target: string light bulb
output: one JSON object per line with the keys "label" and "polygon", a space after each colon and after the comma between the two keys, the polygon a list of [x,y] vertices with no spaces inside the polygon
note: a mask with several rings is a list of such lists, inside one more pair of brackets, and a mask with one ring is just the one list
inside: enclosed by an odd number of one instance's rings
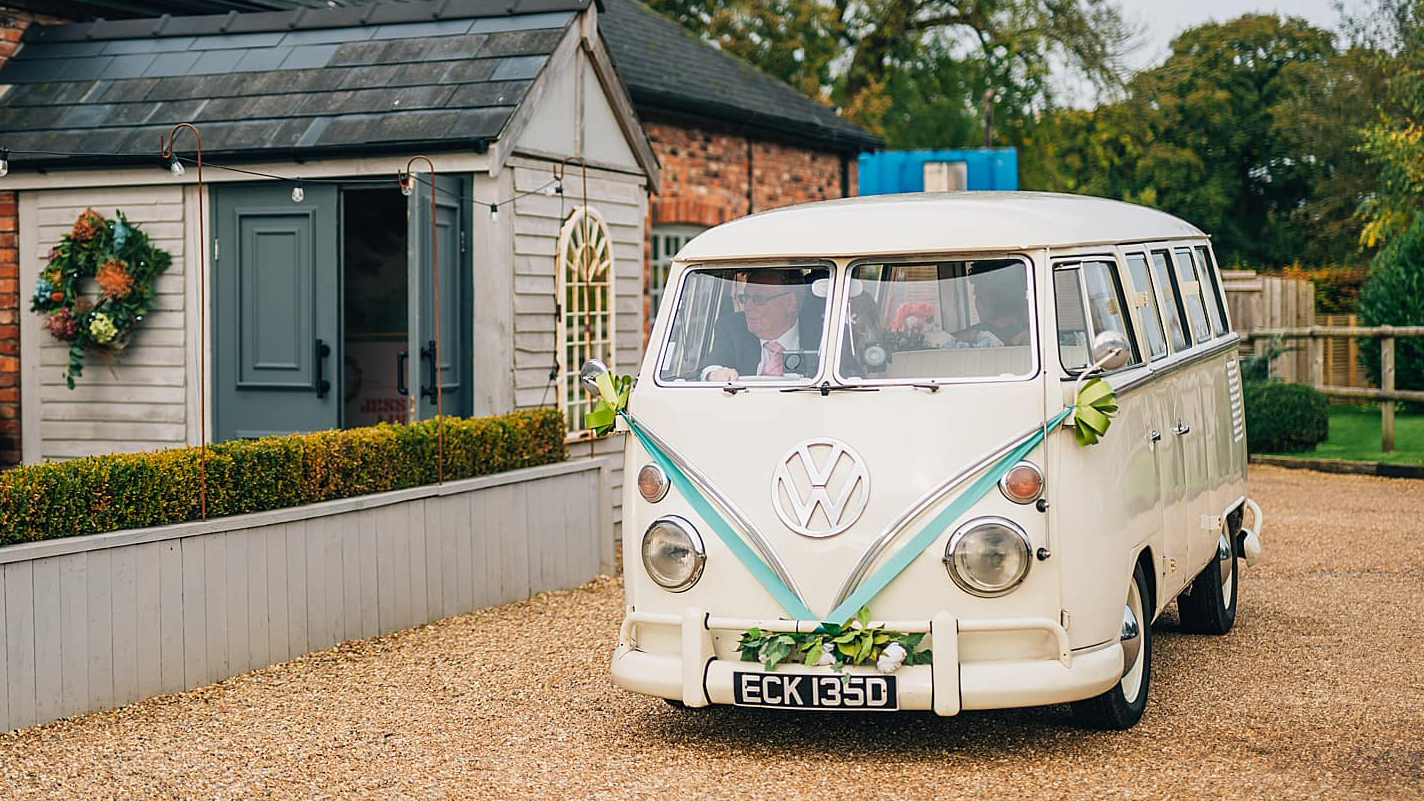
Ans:
{"label": "string light bulb", "polygon": [[9,150],[6,148],[0,148],[0,177],[4,177],[8,174],[9,164]]}
{"label": "string light bulb", "polygon": [[489,205],[490,211],[490,217],[492,222],[498,222],[498,210],[499,212],[498,204],[493,204],[493,203]]}
{"label": "string light bulb", "polygon": [[176,155],[170,157],[167,167],[173,177],[182,177],[185,173],[185,169],[183,165]]}
{"label": "string light bulb", "polygon": [[548,197],[553,197],[563,193],[563,187],[561,182],[559,183],[547,185],[542,191],[543,194]]}
{"label": "string light bulb", "polygon": [[297,181],[292,190],[291,197],[292,202],[297,203],[303,202],[304,198],[304,190],[300,181]]}
{"label": "string light bulb", "polygon": [[406,197],[411,197],[413,190],[413,177],[411,174],[398,171],[397,176],[398,184],[400,188],[402,195]]}

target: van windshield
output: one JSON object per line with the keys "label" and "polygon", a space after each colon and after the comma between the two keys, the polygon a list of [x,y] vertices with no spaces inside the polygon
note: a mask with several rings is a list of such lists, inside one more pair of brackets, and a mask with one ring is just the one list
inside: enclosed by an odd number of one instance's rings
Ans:
{"label": "van windshield", "polygon": [[763,267],[689,271],[682,283],[668,341],[662,354],[658,375],[660,381],[683,383],[742,383],[809,384],[820,371],[830,271],[827,267]]}
{"label": "van windshield", "polygon": [[842,352],[837,373],[848,380],[938,380],[1028,377],[1034,370],[1028,264],[1019,258],[971,259],[859,264],[852,269]]}

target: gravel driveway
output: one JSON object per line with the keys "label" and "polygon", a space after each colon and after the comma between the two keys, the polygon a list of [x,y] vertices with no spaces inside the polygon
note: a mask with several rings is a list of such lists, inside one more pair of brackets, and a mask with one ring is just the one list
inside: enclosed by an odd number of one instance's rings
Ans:
{"label": "gravel driveway", "polygon": [[1418,630],[1424,607],[1424,481],[1326,475],[1273,468],[1252,469],[1251,491],[1267,511],[1266,561],[1244,575],[1238,625],[1225,639],[1178,634],[1174,608],[1158,623],[1151,699],[1144,721],[1128,733],[1087,732],[1073,727],[1063,706],[936,718],[930,714],[870,715],[782,714],[725,708],[686,712],[615,689],[606,670],[621,613],[621,585],[608,580],[369,641],[354,642],[198,690],[0,736],[0,798],[482,798],[507,799],[838,798],[1420,798],[1424,793],[1424,639]]}

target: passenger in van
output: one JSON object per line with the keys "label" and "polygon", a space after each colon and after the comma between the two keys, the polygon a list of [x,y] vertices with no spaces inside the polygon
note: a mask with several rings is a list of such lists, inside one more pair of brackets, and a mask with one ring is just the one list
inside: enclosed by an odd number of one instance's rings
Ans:
{"label": "passenger in van", "polygon": [[1022,270],[1014,267],[1004,267],[980,273],[971,273],[970,280],[974,290],[975,305],[980,322],[952,333],[959,347],[1002,347],[1012,345],[1027,345],[1029,341],[1025,280]]}
{"label": "passenger in van", "polygon": [[778,376],[806,373],[811,365],[798,364],[804,359],[802,347],[819,347],[820,331],[817,322],[802,314],[807,289],[798,270],[779,269],[749,271],[745,286],[736,298],[743,311],[721,315],[715,325],[714,342],[701,368],[701,380],[713,382],[735,381],[743,375]]}

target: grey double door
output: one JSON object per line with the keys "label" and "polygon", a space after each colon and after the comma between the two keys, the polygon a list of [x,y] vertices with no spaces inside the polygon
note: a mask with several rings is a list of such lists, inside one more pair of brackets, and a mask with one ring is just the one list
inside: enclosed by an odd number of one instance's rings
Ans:
{"label": "grey double door", "polygon": [[[468,320],[471,286],[466,243],[468,187],[460,178],[438,180],[435,193],[435,232],[431,225],[431,183],[424,175],[409,198],[394,188],[373,190],[329,184],[304,186],[304,200],[294,203],[289,184],[225,185],[213,189],[213,217],[211,362],[214,441],[355,426],[372,422],[360,406],[380,402],[384,420],[401,421],[435,415],[438,380],[445,414],[467,414],[470,394]],[[435,360],[435,262],[439,259],[439,365]],[[374,348],[362,329],[366,320],[379,320],[381,348]]]}

